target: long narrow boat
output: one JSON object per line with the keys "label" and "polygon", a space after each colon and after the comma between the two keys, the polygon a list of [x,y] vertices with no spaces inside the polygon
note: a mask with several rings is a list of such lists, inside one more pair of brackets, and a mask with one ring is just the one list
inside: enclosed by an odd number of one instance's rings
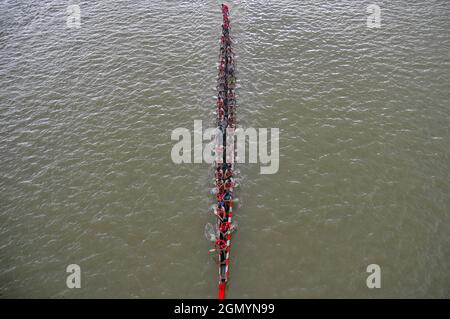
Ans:
{"label": "long narrow boat", "polygon": [[225,299],[225,292],[229,276],[231,238],[231,234],[234,229],[232,222],[233,210],[233,202],[236,198],[235,189],[234,172],[234,154],[235,150],[232,150],[233,154],[231,161],[227,156],[226,144],[227,138],[227,130],[236,126],[236,96],[235,92],[236,86],[236,72],[235,57],[232,48],[232,40],[230,36],[230,31],[229,8],[224,4],[222,4],[222,12],[223,16],[222,33],[220,41],[219,68],[217,90],[216,113],[216,123],[222,135],[223,147],[223,156],[219,156],[215,163],[215,189],[216,203],[214,212],[216,217],[216,230],[217,236],[215,242],[215,250],[217,254],[219,270],[218,299]]}

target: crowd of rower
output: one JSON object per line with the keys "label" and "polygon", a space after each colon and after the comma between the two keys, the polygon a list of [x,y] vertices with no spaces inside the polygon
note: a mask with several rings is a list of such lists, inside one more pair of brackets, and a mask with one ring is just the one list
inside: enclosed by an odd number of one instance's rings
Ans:
{"label": "crowd of rower", "polygon": [[[223,20],[222,31],[220,46],[218,83],[217,88],[218,92],[216,105],[217,125],[224,135],[226,128],[235,128],[236,124],[236,95],[235,91],[236,87],[235,67],[234,54],[231,45],[232,41],[229,34],[230,25],[228,15],[228,6],[222,5]],[[217,203],[215,207],[214,212],[218,220],[217,225],[218,231],[220,235],[215,242],[216,249],[211,250],[223,252],[229,249],[226,238],[228,233],[233,230],[233,225],[230,220],[231,218],[230,212],[234,195],[234,187],[237,185],[233,179],[233,164],[229,163],[223,163],[223,161],[216,161],[215,168],[215,192]]]}
{"label": "crowd of rower", "polygon": [[222,30],[223,29],[220,43],[221,43],[219,58],[219,64],[218,68],[219,70],[218,83],[217,87],[218,91],[216,107],[217,123],[218,127],[223,130],[228,127],[233,128],[236,126],[236,115],[235,111],[237,106],[236,103],[236,84],[235,67],[234,54],[231,45],[232,41],[229,34],[228,6],[224,5],[222,6],[223,20]]}

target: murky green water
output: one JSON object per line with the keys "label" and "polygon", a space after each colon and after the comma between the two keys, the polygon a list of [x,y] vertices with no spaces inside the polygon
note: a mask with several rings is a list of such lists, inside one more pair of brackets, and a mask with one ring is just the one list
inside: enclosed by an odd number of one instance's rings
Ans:
{"label": "murky green water", "polygon": [[[193,128],[193,121],[199,119],[212,125],[212,109],[221,18],[219,1],[33,1],[28,3],[6,0],[0,4],[0,288],[1,297],[151,297],[216,298],[217,269],[203,234],[204,225],[214,219],[207,210],[210,205],[211,169],[208,165],[174,165],[170,158],[172,130],[177,127]],[[450,143],[450,3],[446,1],[375,1],[382,9],[381,29],[368,29],[366,7],[374,1],[283,1],[230,1],[241,84],[239,117],[242,127],[280,127],[280,169],[277,175],[259,175],[259,165],[241,165],[241,204],[235,215],[240,227],[233,240],[229,297],[307,298],[312,297],[450,297]],[[373,263],[381,265],[383,287],[371,290],[366,287],[366,266]],[[82,273],[82,289],[66,288],[66,265],[79,263]],[[66,29],[66,5],[79,3],[81,10],[81,28]]]}

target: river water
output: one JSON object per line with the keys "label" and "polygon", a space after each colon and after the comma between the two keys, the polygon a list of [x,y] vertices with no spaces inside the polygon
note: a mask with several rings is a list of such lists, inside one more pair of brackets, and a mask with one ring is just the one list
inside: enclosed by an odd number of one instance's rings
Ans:
{"label": "river water", "polygon": [[[216,298],[217,267],[203,233],[205,224],[214,220],[210,212],[212,175],[209,164],[174,164],[170,156],[173,145],[170,132],[179,126],[193,130],[194,120],[203,120],[204,126],[213,126],[213,101],[221,17],[219,1],[28,1],[2,0],[0,10],[0,297],[89,298],[112,297],[173,298]],[[350,0],[262,1],[229,1],[241,84],[238,115],[241,127],[280,128],[280,168],[276,175],[260,175],[260,164],[240,164],[240,205],[234,213],[240,229],[234,234],[228,296],[233,298],[406,297],[450,297],[450,18],[450,2],[443,0],[376,1]],[[66,266],[77,263],[81,268],[81,289],[66,288]],[[378,264],[381,269],[381,289],[369,289],[366,284],[368,264]],[[375,2],[381,9],[381,28],[367,28],[367,6]],[[66,27],[67,5],[80,5],[81,28]]]}

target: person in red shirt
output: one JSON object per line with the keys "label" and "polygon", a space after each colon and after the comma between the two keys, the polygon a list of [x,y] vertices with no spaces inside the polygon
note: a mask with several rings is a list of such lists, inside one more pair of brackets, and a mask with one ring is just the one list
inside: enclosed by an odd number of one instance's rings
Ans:
{"label": "person in red shirt", "polygon": [[221,205],[219,205],[215,211],[214,210],[214,214],[222,221],[225,218],[226,214],[225,208]]}
{"label": "person in red shirt", "polygon": [[233,173],[232,169],[231,168],[227,168],[225,171],[224,176],[225,179],[227,179],[231,177],[232,177]]}
{"label": "person in red shirt", "polygon": [[228,15],[229,11],[229,9],[227,5],[226,4],[222,4],[222,12],[224,15]]}
{"label": "person in red shirt", "polygon": [[228,231],[230,228],[230,223],[228,222],[224,222],[220,224],[219,229],[220,232],[225,235]]}
{"label": "person in red shirt", "polygon": [[217,111],[217,119],[219,120],[223,120],[224,118],[225,112],[223,108],[218,108]]}
{"label": "person in red shirt", "polygon": [[223,177],[223,170],[221,169],[217,169],[219,170],[216,170],[215,174],[215,178],[218,179],[222,179]]}
{"label": "person in red shirt", "polygon": [[224,184],[224,186],[225,190],[229,191],[230,190],[233,188],[234,184],[234,183],[231,178],[230,178],[226,180]]}
{"label": "person in red shirt", "polygon": [[216,196],[217,200],[217,201],[222,202],[224,198],[224,196],[226,194],[223,193],[218,192]]}
{"label": "person in red shirt", "polygon": [[227,122],[230,127],[234,127],[235,124],[236,126],[236,118],[234,114],[232,113],[228,115]]}
{"label": "person in red shirt", "polygon": [[224,106],[224,102],[222,98],[218,98],[217,102],[217,106],[218,108],[222,108]]}
{"label": "person in red shirt", "polygon": [[216,184],[216,186],[218,193],[223,193],[224,191],[224,185],[222,180],[218,180]]}

